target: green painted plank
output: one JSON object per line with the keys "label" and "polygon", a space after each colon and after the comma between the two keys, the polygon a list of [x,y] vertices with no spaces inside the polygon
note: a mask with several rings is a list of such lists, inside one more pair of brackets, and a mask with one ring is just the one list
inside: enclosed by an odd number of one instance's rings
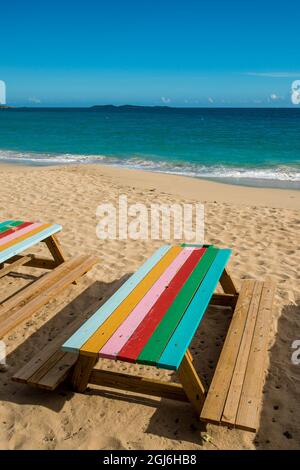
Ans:
{"label": "green painted plank", "polygon": [[216,256],[219,250],[214,247],[209,247],[195,268],[169,308],[151,337],[138,357],[137,362],[140,363],[152,365],[156,365],[162,354],[167,344],[195,294]]}
{"label": "green painted plank", "polygon": [[10,225],[8,224],[15,221],[12,220],[6,220],[8,221],[4,221],[0,223],[0,228],[4,227],[2,226]]}
{"label": "green painted plank", "polygon": [[1,225],[0,228],[0,233],[4,232],[10,229],[11,227],[20,225],[24,222],[22,221],[10,221],[10,222],[4,225]]}
{"label": "green painted plank", "polygon": [[158,368],[164,368],[173,370],[177,370],[188,347],[193,338],[196,331],[202,319],[221,276],[227,263],[231,253],[231,249],[220,249],[197,291],[189,305],[184,315],[172,336],[157,364]]}

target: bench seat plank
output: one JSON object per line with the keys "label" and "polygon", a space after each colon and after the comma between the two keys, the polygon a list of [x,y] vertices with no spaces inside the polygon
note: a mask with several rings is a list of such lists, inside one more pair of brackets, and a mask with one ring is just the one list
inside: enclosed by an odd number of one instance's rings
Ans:
{"label": "bench seat plank", "polygon": [[77,330],[84,321],[82,318],[77,318],[62,329],[64,330],[43,348],[12,377],[13,381],[32,385],[40,388],[44,388],[48,390],[54,390],[66,377],[70,370],[77,361],[77,354],[71,353],[65,353],[61,351],[61,347],[65,340]]}
{"label": "bench seat plank", "polygon": [[126,298],[139,283],[163,256],[170,250],[171,246],[169,245],[165,245],[156,250],[155,252],[117,291],[91,316],[82,326],[78,331],[67,340],[63,346],[63,351],[78,352],[83,345],[88,339],[105,321],[110,315]]}
{"label": "bench seat plank", "polygon": [[176,297],[174,301],[164,316],[151,337],[138,357],[137,362],[142,364],[157,365],[157,364],[162,353],[181,319],[184,315],[187,308],[214,260],[218,251],[215,247],[210,247],[205,252],[189,277]]}
{"label": "bench seat plank", "polygon": [[2,337],[17,325],[35,313],[35,312],[77,279],[91,269],[92,266],[98,262],[97,258],[93,256],[88,256],[82,255],[63,263],[52,271],[48,273],[19,294],[15,295],[13,299],[3,304],[0,308],[0,337]]}
{"label": "bench seat plank", "polygon": [[237,355],[239,350],[241,339],[246,321],[254,287],[254,281],[250,280],[243,281],[233,316],[221,353],[208,393],[201,415],[201,418],[205,421],[217,423],[221,422],[222,415],[226,400],[227,395],[234,369]]}
{"label": "bench seat plank", "polygon": [[234,315],[229,329],[201,415],[201,420],[216,424],[221,424],[253,432],[257,430],[259,423],[259,413],[267,353],[269,330],[275,286],[270,280],[266,282],[250,280],[245,280],[242,284]]}
{"label": "bench seat plank", "polygon": [[263,282],[255,282],[247,317],[243,333],[235,363],[235,368],[227,394],[225,406],[223,412],[222,421],[229,425],[234,425],[236,420],[237,411],[239,406],[239,401],[236,397],[240,395],[244,380],[252,340],[254,332],[261,295],[263,286]]}
{"label": "bench seat plank", "polygon": [[263,385],[267,355],[268,342],[272,309],[273,300],[275,292],[275,284],[268,281],[264,283],[259,310],[249,357],[237,415],[235,425],[241,429],[251,430],[255,431],[258,425],[259,419],[261,396]]}
{"label": "bench seat plank", "polygon": [[231,253],[231,249],[219,249],[215,258],[201,284],[188,307],[182,319],[176,329],[157,363],[157,367],[175,370],[177,370],[190,343],[202,319],[214,291],[219,281],[221,275],[225,268]]}

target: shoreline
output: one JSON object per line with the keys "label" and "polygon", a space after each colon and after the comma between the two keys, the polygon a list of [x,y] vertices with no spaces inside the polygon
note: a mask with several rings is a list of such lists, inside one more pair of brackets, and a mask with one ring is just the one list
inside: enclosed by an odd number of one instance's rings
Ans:
{"label": "shoreline", "polygon": [[102,175],[114,179],[124,187],[133,185],[142,189],[153,189],[183,198],[193,199],[202,202],[220,202],[239,205],[273,207],[276,208],[300,210],[300,191],[294,189],[253,187],[214,181],[188,176],[163,173],[140,169],[123,168],[111,165],[106,165],[102,163],[90,164],[66,164],[39,166],[9,163],[0,162],[0,169],[15,172],[51,172],[60,170],[64,172],[82,171],[84,173],[91,170],[100,176]]}

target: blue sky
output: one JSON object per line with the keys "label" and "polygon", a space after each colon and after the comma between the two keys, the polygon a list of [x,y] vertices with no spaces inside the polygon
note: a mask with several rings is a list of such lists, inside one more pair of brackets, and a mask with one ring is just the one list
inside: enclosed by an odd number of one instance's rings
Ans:
{"label": "blue sky", "polygon": [[287,0],[270,1],[266,0],[239,1],[163,0],[51,0],[11,0],[1,3],[0,16],[0,78],[7,84],[7,103],[14,105],[41,106],[87,106],[95,104],[133,104],[183,106],[292,106],[290,96],[292,80],[300,79],[300,10],[298,2]]}

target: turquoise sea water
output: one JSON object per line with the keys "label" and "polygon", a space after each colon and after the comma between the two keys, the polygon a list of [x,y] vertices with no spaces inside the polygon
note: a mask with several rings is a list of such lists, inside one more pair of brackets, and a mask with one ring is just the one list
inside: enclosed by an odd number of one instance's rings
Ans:
{"label": "turquoise sea water", "polygon": [[300,189],[300,109],[200,109],[101,107],[100,108],[80,109],[0,109],[0,161],[40,165],[97,162],[156,171],[179,174],[240,184]]}

